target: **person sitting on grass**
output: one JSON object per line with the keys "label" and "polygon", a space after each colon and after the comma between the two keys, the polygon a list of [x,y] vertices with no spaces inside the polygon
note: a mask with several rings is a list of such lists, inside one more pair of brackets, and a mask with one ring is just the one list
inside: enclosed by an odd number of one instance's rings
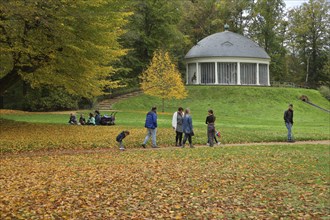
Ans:
{"label": "person sitting on grass", "polygon": [[95,110],[95,123],[96,125],[100,125],[101,119],[101,115],[99,111],[97,110]]}
{"label": "person sitting on grass", "polygon": [[81,114],[79,120],[80,125],[85,125],[86,123],[86,119],[85,119],[83,114]]}
{"label": "person sitting on grass", "polygon": [[77,125],[78,124],[75,114],[71,113],[70,116],[69,122],[68,123],[72,125]]}
{"label": "person sitting on grass", "polygon": [[86,124],[89,125],[95,125],[95,119],[93,113],[89,113],[89,119],[88,119]]}
{"label": "person sitting on grass", "polygon": [[130,132],[126,130],[127,131],[123,131],[117,136],[116,140],[119,144],[120,150],[123,151],[125,150],[123,143],[123,139],[130,134]]}

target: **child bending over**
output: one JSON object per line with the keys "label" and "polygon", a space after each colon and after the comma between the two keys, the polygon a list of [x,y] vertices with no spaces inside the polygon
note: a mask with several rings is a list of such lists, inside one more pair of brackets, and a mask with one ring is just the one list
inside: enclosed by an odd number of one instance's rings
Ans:
{"label": "child bending over", "polygon": [[125,149],[123,143],[123,139],[130,134],[130,132],[126,130],[127,131],[123,131],[117,136],[116,140],[119,144],[120,150],[124,151]]}

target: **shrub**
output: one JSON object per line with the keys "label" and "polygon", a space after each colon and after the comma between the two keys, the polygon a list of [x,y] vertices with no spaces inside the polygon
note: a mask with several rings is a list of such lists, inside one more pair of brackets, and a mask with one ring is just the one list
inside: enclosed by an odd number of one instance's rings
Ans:
{"label": "shrub", "polygon": [[318,90],[323,96],[329,100],[330,100],[330,88],[327,86],[322,86],[318,88]]}
{"label": "shrub", "polygon": [[65,110],[78,109],[78,103],[80,99],[80,98],[71,95],[66,93],[62,88],[52,88],[42,87],[44,88],[33,89],[29,90],[26,96],[25,97],[24,106],[24,110],[33,111],[48,111]]}

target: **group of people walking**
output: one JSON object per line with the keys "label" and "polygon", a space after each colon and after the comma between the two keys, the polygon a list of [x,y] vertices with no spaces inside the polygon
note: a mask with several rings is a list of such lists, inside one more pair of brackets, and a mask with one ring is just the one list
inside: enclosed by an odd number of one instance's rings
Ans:
{"label": "group of people walking", "polygon": [[[184,148],[187,140],[190,148],[194,148],[192,141],[192,137],[194,136],[193,123],[190,109],[186,107],[185,111],[182,107],[179,107],[177,111],[173,113],[172,122],[172,127],[176,134],[175,137],[175,146],[179,147]],[[146,148],[146,145],[150,138],[152,139],[152,148],[159,148],[157,145],[156,136],[158,124],[157,123],[157,107],[152,107],[152,109],[147,113],[145,123],[145,127],[147,130],[147,134],[142,144],[142,148]],[[205,123],[207,124],[207,145],[212,147],[216,144],[220,144],[216,137],[220,137],[220,132],[216,132],[215,125],[216,118],[212,109],[209,108]],[[292,137],[293,115],[293,106],[294,105],[290,104],[288,109],[284,113],[284,119],[286,126],[288,130],[288,142],[294,142]],[[123,143],[123,139],[131,133],[126,130],[120,133],[116,138],[116,140],[119,144],[121,150],[125,150]],[[77,123],[75,116],[71,113],[69,124]],[[95,111],[96,115],[100,115],[98,111]],[[93,118],[93,114],[91,113],[89,118]],[[92,123],[95,124],[95,119],[94,119]],[[79,119],[80,123],[81,123],[81,118]]]}
{"label": "group of people walking", "polygon": [[[194,136],[193,121],[192,122],[191,112],[189,108],[184,109],[180,106],[177,111],[173,113],[172,122],[172,127],[176,134],[175,137],[175,146],[183,148],[186,146],[187,140],[190,148],[194,148],[192,141],[192,137]],[[145,126],[147,129],[147,134],[142,144],[142,147],[145,148],[147,143],[150,138],[152,139],[152,148],[158,148],[156,141],[157,125],[157,107],[152,107],[151,111],[147,113],[146,117]],[[207,132],[208,134],[208,142],[210,147],[214,147],[214,140],[219,144],[215,136],[216,132],[214,122],[215,124],[215,117],[213,114],[213,110],[209,110],[208,115],[206,119],[206,123],[208,126]]]}
{"label": "group of people walking", "polygon": [[[190,108],[186,108],[184,111],[182,107],[179,107],[177,111],[173,113],[172,122],[172,127],[176,133],[175,138],[175,145],[178,147],[184,148],[187,141],[188,140],[190,148],[194,148],[192,141],[192,138],[194,135],[193,125]],[[152,148],[158,148],[156,141],[157,125],[157,107],[152,107],[151,111],[147,112],[145,123],[145,128],[147,128],[147,134],[142,144],[142,147],[145,148],[147,143],[150,138],[152,139]],[[212,109],[209,108],[205,123],[207,124],[207,145],[212,147],[216,144],[221,144],[216,137],[221,137],[220,132],[216,132],[215,125],[216,118]],[[293,116],[293,106],[294,105],[290,104],[288,109],[284,113],[284,118],[285,124],[288,130],[288,142],[295,142],[292,136]],[[125,137],[129,135],[129,131],[122,131],[117,137],[116,139],[120,146],[120,150],[125,150],[122,142]]]}
{"label": "group of people walking", "polygon": [[[190,110],[188,107],[183,113],[183,108],[179,107],[177,113],[176,111],[173,115],[172,122],[172,126],[176,133],[175,139],[177,148],[178,147],[180,147],[184,148],[187,140],[188,140],[190,148],[194,148],[194,147],[192,143],[192,136],[194,136],[194,132],[192,122],[192,118],[190,114]],[[183,138],[183,143],[182,140],[182,136]],[[184,133],[184,138],[183,136]]]}

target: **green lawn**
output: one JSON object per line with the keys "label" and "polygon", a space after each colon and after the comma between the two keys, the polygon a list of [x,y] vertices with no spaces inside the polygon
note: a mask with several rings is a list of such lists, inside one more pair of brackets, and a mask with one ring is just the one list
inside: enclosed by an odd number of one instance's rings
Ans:
{"label": "green lawn", "polygon": [[[184,100],[174,100],[166,101],[165,112],[161,113],[161,100],[150,96],[142,95],[119,102],[113,106],[118,111],[116,123],[118,124],[112,128],[99,128],[100,132],[107,132],[108,130],[135,129],[141,129],[138,136],[133,133],[130,138],[137,141],[133,143],[129,142],[131,146],[139,146],[144,134],[144,128],[145,114],[154,105],[158,106],[158,120],[159,126],[158,135],[159,145],[167,145],[173,143],[173,133],[170,128],[172,115],[178,106],[187,107],[191,109],[196,136],[194,138],[194,143],[203,144],[206,142],[206,130],[205,119],[208,109],[212,107],[217,117],[216,126],[223,134],[223,143],[259,142],[266,141],[286,141],[286,131],[283,120],[283,113],[287,108],[288,104],[293,103],[295,112],[293,132],[296,140],[321,140],[330,139],[330,114],[309,105],[299,100],[300,95],[307,95],[312,102],[317,104],[326,109],[330,109],[329,102],[321,96],[319,92],[315,90],[284,88],[261,87],[215,86],[191,86],[186,88],[188,88],[189,96]],[[67,129],[66,123],[69,117],[69,112],[66,114],[28,113],[20,114],[2,114],[0,118],[27,122],[61,124]],[[87,116],[89,111],[82,111]],[[100,112],[103,114],[111,112]],[[82,112],[79,110],[77,115]],[[90,134],[86,131],[86,135]]]}

